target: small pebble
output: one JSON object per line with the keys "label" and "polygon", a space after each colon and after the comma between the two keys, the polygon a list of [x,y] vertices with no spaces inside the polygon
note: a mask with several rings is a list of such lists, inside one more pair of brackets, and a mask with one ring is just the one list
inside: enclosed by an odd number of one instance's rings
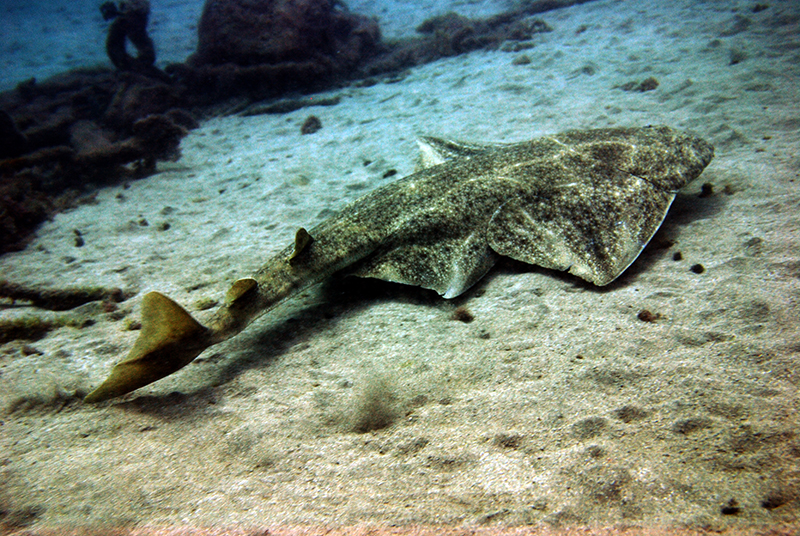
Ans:
{"label": "small pebble", "polygon": [[659,319],[661,315],[657,313],[654,313],[646,309],[642,309],[637,315],[637,318],[642,321],[652,323]]}
{"label": "small pebble", "polygon": [[460,321],[465,323],[469,323],[474,320],[474,316],[465,306],[461,306],[454,310],[450,319]]}
{"label": "small pebble", "polygon": [[312,134],[318,131],[322,128],[322,124],[320,119],[313,115],[309,115],[301,126],[301,134],[304,135],[308,134]]}

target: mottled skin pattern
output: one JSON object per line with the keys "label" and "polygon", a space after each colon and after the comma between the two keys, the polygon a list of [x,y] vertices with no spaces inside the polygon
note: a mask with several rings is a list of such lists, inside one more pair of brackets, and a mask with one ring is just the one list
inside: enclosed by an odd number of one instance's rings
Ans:
{"label": "mottled skin pattern", "polygon": [[371,192],[309,232],[299,230],[294,244],[281,251],[253,276],[236,282],[206,328],[199,325],[178,305],[158,293],[147,294],[143,303],[143,333],[129,356],[87,400],[98,401],[128,392],[183,367],[206,348],[238,333],[254,319],[306,287],[338,272],[416,285],[435,290],[448,299],[460,295],[484,275],[501,255],[547,268],[565,270],[594,284],[607,285],[623,272],[639,254],[660,225],[678,189],[697,177],[713,158],[713,147],[702,139],[664,127],[649,127],[570,131],[517,144],[481,146],[428,138],[421,142],[423,170]]}

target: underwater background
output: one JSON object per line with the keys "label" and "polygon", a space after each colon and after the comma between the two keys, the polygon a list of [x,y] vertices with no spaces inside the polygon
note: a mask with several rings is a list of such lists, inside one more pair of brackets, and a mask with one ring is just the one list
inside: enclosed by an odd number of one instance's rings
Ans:
{"label": "underwater background", "polygon": [[[800,527],[800,440],[798,430],[800,255],[800,7],[795,1],[559,1],[357,2],[236,0],[123,2],[3,0],[0,21],[0,398],[0,532],[10,534],[427,534],[659,533],[794,534]],[[236,279],[249,276],[294,240],[298,227],[312,228],[355,199],[416,171],[417,138],[428,135],[479,143],[522,141],[567,130],[660,124],[692,132],[715,145],[715,156],[700,178],[682,189],[652,243],[619,279],[602,289],[561,273],[505,259],[463,296],[447,301],[432,291],[367,279],[333,278],[264,316],[239,336],[209,350],[181,371],[119,399],[92,406],[82,400],[129,351],[140,332],[140,301],[150,291],[164,292],[205,322]]]}

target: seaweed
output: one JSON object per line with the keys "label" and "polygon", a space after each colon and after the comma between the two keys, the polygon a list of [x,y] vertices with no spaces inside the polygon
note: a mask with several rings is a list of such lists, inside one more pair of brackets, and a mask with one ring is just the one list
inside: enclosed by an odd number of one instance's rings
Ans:
{"label": "seaweed", "polygon": [[114,303],[124,302],[128,297],[124,291],[118,288],[92,287],[80,287],[64,289],[43,289],[21,285],[4,280],[0,280],[0,296],[12,300],[21,300],[29,302],[37,308],[55,311],[65,311],[93,301],[100,301]]}
{"label": "seaweed", "polygon": [[397,396],[389,380],[381,375],[371,377],[367,377],[361,387],[357,392],[351,406],[350,423],[351,430],[357,433],[366,433],[386,428],[393,424],[401,414],[397,406]]}
{"label": "seaweed", "polygon": [[307,107],[312,106],[331,106],[338,105],[341,101],[341,95],[327,98],[286,99],[266,104],[257,104],[248,107],[238,114],[244,117],[266,114],[283,114]]}
{"label": "seaweed", "polygon": [[[0,280],[0,297],[8,300],[26,302],[40,310],[22,314],[13,318],[0,318],[0,345],[15,340],[39,340],[51,331],[63,327],[71,327],[81,329],[95,324],[94,315],[101,313],[110,313],[109,318],[119,319],[125,316],[121,311],[117,311],[117,304],[126,300],[129,296],[120,288],[92,287],[80,287],[61,289],[45,289],[17,284],[4,280]],[[80,307],[93,302],[101,302],[92,306]]]}
{"label": "seaweed", "polygon": [[48,316],[42,316],[32,314],[10,319],[0,319],[0,345],[15,340],[27,340],[34,341],[42,338],[51,331],[63,327],[84,328],[94,324],[94,321],[83,315],[63,314]]}

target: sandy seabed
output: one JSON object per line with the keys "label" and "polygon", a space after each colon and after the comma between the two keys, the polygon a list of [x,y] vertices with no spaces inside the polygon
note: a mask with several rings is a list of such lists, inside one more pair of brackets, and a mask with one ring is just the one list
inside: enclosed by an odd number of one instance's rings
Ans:
{"label": "sandy seabed", "polygon": [[[337,90],[341,104],[279,115],[217,118],[206,122],[182,141],[183,157],[146,179],[99,191],[94,202],[54,217],[25,251],[0,257],[2,277],[23,284],[57,288],[84,285],[118,286],[135,295],[112,313],[93,303],[69,314],[92,318],[91,326],[61,328],[36,341],[11,341],[0,348],[0,531],[23,534],[490,534],[693,534],[698,533],[791,534],[800,529],[800,440],[798,430],[800,255],[800,5],[785,0],[757,10],[754,2],[626,2],[601,0],[541,16],[555,31],[535,36],[532,48],[517,52],[479,52],[418,67],[389,83]],[[312,227],[366,192],[414,171],[416,135],[426,134],[482,142],[512,142],[569,129],[662,124],[693,131],[716,145],[716,157],[700,178],[682,191],[653,243],[620,279],[603,290],[540,268],[504,261],[467,294],[449,302],[428,291],[370,280],[334,279],[260,319],[241,335],[208,351],[181,372],[116,401],[90,407],[80,400],[134,344],[140,299],[149,290],[163,291],[203,320],[235,279],[249,275],[292,240],[297,227]],[[653,77],[660,83],[652,92],[623,91],[620,86]],[[299,134],[307,115],[318,115],[324,128],[311,136]],[[19,305],[0,311],[3,320],[41,312]],[[453,320],[456,307],[466,307],[474,321]],[[377,418],[388,426],[362,433]],[[85,243],[76,248],[76,229]]]}

